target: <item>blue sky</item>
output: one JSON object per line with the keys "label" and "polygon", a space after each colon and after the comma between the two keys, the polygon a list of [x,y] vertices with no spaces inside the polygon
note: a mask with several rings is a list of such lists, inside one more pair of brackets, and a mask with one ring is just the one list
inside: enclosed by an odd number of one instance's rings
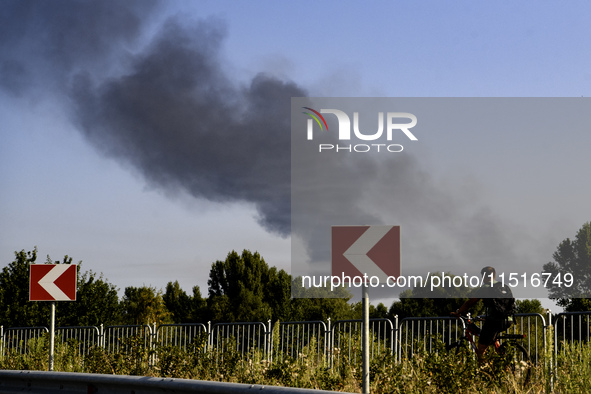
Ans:
{"label": "blue sky", "polygon": [[[160,179],[148,179],[137,163],[124,158],[126,152],[113,152],[101,136],[109,125],[94,130],[92,107],[81,107],[71,89],[77,77],[84,75],[102,89],[83,91],[89,96],[108,90],[108,81],[125,75],[149,53],[156,54],[155,44],[170,16],[189,38],[195,26],[200,26],[195,45],[213,56],[213,75],[220,78],[231,100],[252,86],[252,79],[261,72],[274,80],[293,84],[312,97],[575,97],[588,96],[591,85],[591,58],[588,22],[591,6],[582,1],[525,3],[453,1],[449,2],[333,1],[275,2],[198,1],[126,4],[122,2],[82,5],[77,2],[55,2],[51,7],[34,0],[27,12],[8,3],[0,45],[0,109],[2,142],[0,148],[0,256],[2,265],[12,261],[14,251],[38,247],[41,261],[47,255],[60,260],[66,253],[93,271],[101,272],[118,287],[149,285],[159,288],[176,279],[187,292],[197,284],[205,294],[210,263],[222,259],[232,250],[258,250],[270,265],[290,270],[290,239],[262,224],[260,195],[233,196],[225,192],[209,194]],[[528,230],[530,238],[543,240],[540,265],[551,260],[551,254],[562,239],[573,236],[583,223],[589,221],[591,186],[586,179],[588,133],[572,134],[565,131],[537,145],[535,141],[521,141],[509,156],[507,143],[477,133],[464,146],[452,145],[439,135],[440,148],[421,153],[422,169],[443,189],[468,182],[481,205]],[[532,175],[527,188],[503,184],[503,174],[516,170]],[[555,173],[546,165],[544,174],[536,174],[536,163],[544,163],[555,159]],[[230,134],[223,141],[228,150],[242,151]],[[95,53],[91,52],[96,39],[91,32],[107,32]],[[108,15],[136,15],[138,19],[112,18]],[[105,14],[83,11],[95,6]],[[500,147],[478,154],[492,143]],[[73,24],[62,15],[71,13]],[[514,204],[527,198],[531,203]]]}

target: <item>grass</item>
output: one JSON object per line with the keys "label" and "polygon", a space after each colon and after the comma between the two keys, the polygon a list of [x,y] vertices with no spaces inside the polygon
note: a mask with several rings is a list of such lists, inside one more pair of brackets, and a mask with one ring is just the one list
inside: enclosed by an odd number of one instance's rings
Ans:
{"label": "grass", "polygon": [[[326,354],[317,354],[317,347],[314,341],[294,358],[284,354],[279,357],[275,353],[271,363],[262,352],[250,350],[248,359],[243,356],[232,343],[228,343],[223,352],[205,351],[205,338],[201,338],[185,350],[172,346],[158,346],[152,349],[145,346],[143,339],[129,338],[117,353],[110,353],[99,347],[89,348],[83,358],[79,353],[77,344],[73,341],[65,344],[56,344],[54,370],[60,371],[167,377],[306,388],[353,392],[361,392],[362,380],[361,364],[348,354],[340,354],[331,367]],[[479,368],[474,359],[460,360],[456,354],[445,351],[443,344],[437,345],[434,352],[421,351],[397,363],[389,352],[382,352],[373,358],[370,365],[371,393],[539,393],[548,392],[551,384],[556,392],[586,392],[591,385],[591,344],[578,342],[573,344],[563,344],[556,359],[542,359],[534,368],[531,385],[524,389],[517,386],[499,360],[491,360],[490,365]],[[27,353],[22,354],[10,349],[0,360],[0,369],[21,370],[48,370],[48,346],[46,337],[29,340]],[[551,360],[554,372],[548,373]],[[356,360],[362,359],[355,355]]]}

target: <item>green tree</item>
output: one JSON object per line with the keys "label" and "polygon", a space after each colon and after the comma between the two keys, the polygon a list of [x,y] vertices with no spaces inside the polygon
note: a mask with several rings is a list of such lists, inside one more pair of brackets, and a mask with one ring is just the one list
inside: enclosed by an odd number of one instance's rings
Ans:
{"label": "green tree", "polygon": [[[554,300],[567,311],[587,310],[591,304],[588,300],[591,296],[591,222],[586,222],[578,231],[574,240],[567,238],[560,243],[553,255],[554,261],[548,263],[543,266],[543,272],[552,274],[546,285],[549,287],[549,297]],[[570,274],[573,280],[572,287],[566,284]]]}
{"label": "green tree", "polygon": [[[27,252],[23,250],[15,253],[15,260],[3,269],[0,275],[0,324],[6,326],[48,326],[50,318],[50,302],[29,301],[29,266],[37,261],[37,247],[32,251]],[[102,276],[91,271],[87,272],[81,272],[82,265],[80,261],[77,266],[77,290],[76,301],[61,301],[56,303],[56,325],[61,326],[80,326],[104,324],[113,324],[119,317],[118,306],[119,302],[116,287],[105,280]],[[54,262],[48,255],[45,264],[72,264],[72,258],[67,255],[62,260]]]}
{"label": "green tree", "polygon": [[534,313],[543,314],[545,311],[540,301],[536,299],[524,299],[522,300],[516,300],[515,305],[515,313]]}
{"label": "green tree", "polygon": [[388,316],[388,309],[384,304],[380,302],[377,306],[371,305],[370,304],[369,312],[370,318],[387,318]]}
{"label": "green tree", "polygon": [[187,323],[191,321],[191,311],[192,301],[190,296],[185,291],[180,288],[178,281],[167,283],[165,292],[163,296],[164,305],[171,314],[172,321],[175,323]]}
{"label": "green tree", "polygon": [[241,255],[234,251],[230,252],[225,261],[217,261],[212,264],[208,282],[209,290],[208,307],[211,320],[216,321],[265,321],[271,319],[275,320],[281,315],[289,298],[285,290],[281,288],[286,283],[289,276],[281,270],[271,269],[259,254],[244,250]]}
{"label": "green tree", "polygon": [[293,320],[290,318],[291,302],[291,276],[283,270],[279,270],[275,267],[271,267],[266,276],[266,282],[264,288],[264,298],[268,303],[271,309],[272,313],[271,319],[274,321],[284,321]]}
{"label": "green tree", "polygon": [[81,273],[81,261],[78,265],[77,294],[75,302],[61,302],[57,303],[56,314],[56,320],[60,326],[97,326],[101,324],[108,325],[118,324],[120,318],[120,308],[118,295],[116,286],[110,283],[104,278],[102,273],[98,274],[92,271],[86,271]]}
{"label": "green tree", "polygon": [[37,247],[26,253],[23,249],[19,252],[15,252],[15,259],[0,271],[0,324],[9,327],[46,326],[49,321],[49,304],[42,302],[29,302],[29,266],[35,263],[37,256]]}
{"label": "green tree", "polygon": [[338,287],[331,291],[329,288],[321,287],[315,287],[307,288],[303,287],[302,278],[298,277],[292,281],[292,287],[293,297],[291,304],[289,316],[289,320],[296,321],[303,321],[320,320],[325,321],[330,317],[332,321],[358,318],[362,315],[355,310],[356,305],[353,305],[348,302],[353,296],[346,287]]}
{"label": "green tree", "polygon": [[141,287],[129,287],[125,288],[124,295],[121,303],[122,319],[122,323],[127,324],[150,324],[154,323],[159,324],[168,323],[172,322],[171,314],[166,308],[161,292],[157,291],[154,287],[143,286]]}
{"label": "green tree", "polygon": [[208,308],[207,303],[207,299],[202,297],[200,289],[198,286],[194,286],[192,290],[193,290],[193,294],[191,298],[191,304],[190,308],[191,312],[191,322],[198,323],[205,323],[210,320]]}

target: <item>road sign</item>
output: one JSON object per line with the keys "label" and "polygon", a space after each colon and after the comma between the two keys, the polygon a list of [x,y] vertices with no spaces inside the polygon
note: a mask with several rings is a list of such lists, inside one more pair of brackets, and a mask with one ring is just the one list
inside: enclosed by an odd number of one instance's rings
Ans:
{"label": "road sign", "polygon": [[368,277],[375,276],[380,278],[380,283],[385,283],[388,276],[398,277],[400,273],[400,226],[332,226],[332,276],[338,276],[345,275],[350,277],[367,275]]}
{"label": "road sign", "polygon": [[30,284],[29,301],[76,301],[77,274],[77,266],[70,264],[30,264]]}

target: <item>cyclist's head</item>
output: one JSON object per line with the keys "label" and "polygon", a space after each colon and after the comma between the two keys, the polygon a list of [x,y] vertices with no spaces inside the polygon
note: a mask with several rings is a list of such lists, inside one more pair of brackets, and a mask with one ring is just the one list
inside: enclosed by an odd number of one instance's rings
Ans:
{"label": "cyclist's head", "polygon": [[494,279],[495,276],[496,278],[496,272],[494,268],[490,266],[488,266],[481,269],[481,276],[489,277],[492,273]]}

